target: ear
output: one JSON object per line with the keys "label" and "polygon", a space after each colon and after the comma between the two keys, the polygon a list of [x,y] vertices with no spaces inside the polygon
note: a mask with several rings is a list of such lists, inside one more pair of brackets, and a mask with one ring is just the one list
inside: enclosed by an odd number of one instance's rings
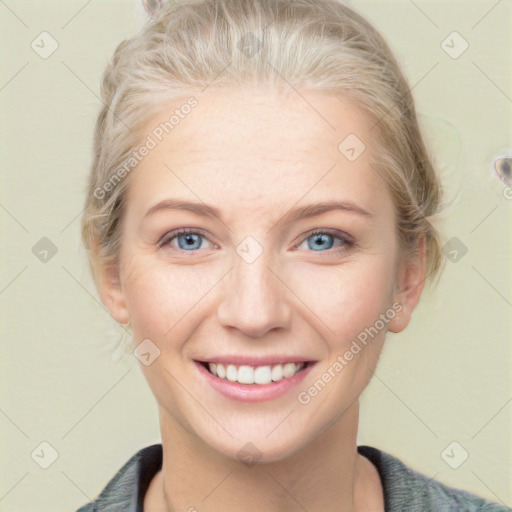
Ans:
{"label": "ear", "polygon": [[98,291],[102,302],[115,320],[122,324],[129,324],[129,315],[119,277],[119,269],[118,264],[112,263],[108,264],[102,261],[99,255],[99,247],[96,241],[92,244],[91,253],[91,257],[94,275]]}
{"label": "ear", "polygon": [[403,331],[408,325],[411,319],[412,314],[420,299],[426,277],[426,245],[425,238],[421,237],[419,241],[418,247],[414,254],[403,260],[400,264],[397,270],[396,290],[393,296],[393,304],[397,303],[401,304],[402,308],[388,324],[388,330],[395,333]]}

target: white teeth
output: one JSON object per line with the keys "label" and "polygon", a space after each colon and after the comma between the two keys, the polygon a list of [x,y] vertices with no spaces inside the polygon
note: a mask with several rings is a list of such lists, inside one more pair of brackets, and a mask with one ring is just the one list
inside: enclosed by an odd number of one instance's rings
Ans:
{"label": "white teeth", "polygon": [[[218,364],[217,363],[216,368],[217,376],[220,378],[225,379],[226,377],[226,371],[224,365]],[[211,364],[210,366],[210,371],[211,369]]]}
{"label": "white teeth", "polygon": [[253,384],[254,382],[254,372],[253,368],[249,366],[244,365],[239,367],[237,377],[237,381],[243,384]]}
{"label": "white teeth", "polygon": [[235,365],[230,364],[230,365],[227,366],[226,373],[226,378],[231,381],[233,382],[237,381],[237,369]]}
{"label": "white teeth", "polygon": [[242,384],[257,384],[264,385],[279,381],[283,379],[292,377],[304,367],[304,363],[292,363],[258,366],[255,367],[247,365],[242,365],[238,367],[232,364],[225,365],[220,363],[209,363],[208,366],[211,373],[216,376],[222,379],[226,379],[232,382],[238,382]]}
{"label": "white teeth", "polygon": [[279,365],[276,365],[272,368],[271,375],[273,381],[278,381],[282,379],[283,377],[283,367],[280,363]]}
{"label": "white teeth", "polygon": [[296,369],[296,367],[294,363],[287,363],[283,368],[283,376],[286,378],[292,377],[295,373]]}
{"label": "white teeth", "polygon": [[272,382],[271,373],[271,367],[269,366],[261,366],[256,368],[254,371],[254,383],[259,384],[268,384]]}

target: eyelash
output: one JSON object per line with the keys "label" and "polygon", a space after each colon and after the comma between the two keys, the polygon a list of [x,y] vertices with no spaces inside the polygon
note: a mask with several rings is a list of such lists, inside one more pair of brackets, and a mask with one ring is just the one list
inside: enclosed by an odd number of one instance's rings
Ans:
{"label": "eyelash", "polygon": [[[332,248],[322,251],[316,251],[310,250],[310,252],[321,253],[336,254],[347,251],[347,250],[356,246],[355,242],[349,237],[343,233],[332,229],[323,229],[317,228],[304,236],[298,245],[300,245],[309,238],[319,234],[326,234],[343,242],[338,248]],[[207,239],[209,238],[201,229],[179,228],[165,234],[158,246],[162,248],[170,244],[171,241],[181,235],[194,234],[199,235]],[[195,253],[199,249],[188,251],[180,249],[175,249],[183,253]]]}

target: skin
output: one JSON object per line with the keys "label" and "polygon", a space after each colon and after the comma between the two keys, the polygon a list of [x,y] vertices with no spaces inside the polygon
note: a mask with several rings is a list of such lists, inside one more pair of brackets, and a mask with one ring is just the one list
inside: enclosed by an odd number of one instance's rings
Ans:
{"label": "skin", "polygon": [[[142,370],[158,402],[164,455],[162,469],[152,481],[143,505],[146,512],[178,510],[219,511],[384,511],[382,488],[375,466],[357,453],[358,399],[375,369],[387,331],[399,332],[406,328],[420,297],[425,277],[425,246],[421,240],[419,252],[404,261],[397,242],[394,206],[384,181],[370,166],[371,142],[370,121],[349,103],[322,92],[260,89],[210,89],[194,94],[199,105],[132,170],[122,228],[119,266],[100,269],[98,286],[102,300],[117,321],[131,324],[136,345],[148,337],[160,350],[160,356]],[[218,393],[198,374],[194,361],[225,354],[264,355],[284,354],[305,356],[316,363],[299,387],[273,400],[256,403],[237,402]],[[349,348],[357,336],[397,303],[403,307],[306,406],[298,402],[297,394],[313,385]],[[287,224],[279,221],[292,208],[333,199],[349,200],[371,213],[371,217],[337,210]],[[220,209],[221,218],[204,218],[188,211],[166,210],[144,217],[149,208],[168,197],[204,202]],[[195,228],[203,230],[192,249],[180,249],[178,237],[159,247],[158,240],[175,228]],[[366,150],[352,163],[337,148],[348,134],[355,134],[366,143]],[[250,235],[262,246],[263,253],[249,265],[235,250]],[[183,101],[167,105],[146,125],[141,141]],[[237,454],[249,442],[257,448],[260,457],[257,464],[245,465]],[[318,245],[310,233],[315,227],[340,231]]]}

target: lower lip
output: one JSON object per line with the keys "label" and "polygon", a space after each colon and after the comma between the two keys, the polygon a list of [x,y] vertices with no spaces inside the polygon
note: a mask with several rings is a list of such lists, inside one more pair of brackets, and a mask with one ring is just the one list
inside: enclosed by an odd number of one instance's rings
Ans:
{"label": "lower lip", "polygon": [[314,364],[312,363],[292,377],[284,379],[264,385],[252,384],[247,385],[219,378],[210,373],[202,364],[195,362],[199,372],[216,391],[229,398],[234,400],[246,402],[261,402],[275,399],[283,395],[299,384],[309,372]]}

